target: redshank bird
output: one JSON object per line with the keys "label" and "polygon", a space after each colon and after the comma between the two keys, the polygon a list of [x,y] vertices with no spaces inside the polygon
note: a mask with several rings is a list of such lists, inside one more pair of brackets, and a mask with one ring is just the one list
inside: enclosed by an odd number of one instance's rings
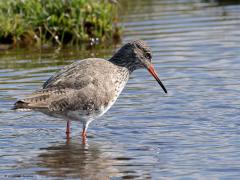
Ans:
{"label": "redshank bird", "polygon": [[88,126],[90,122],[99,117],[109,110],[109,108],[113,105],[125,86],[131,73],[135,70],[142,68],[147,69],[163,89],[166,94],[168,92],[158,77],[151,62],[152,56],[150,47],[143,40],[135,40],[124,45],[108,60],[97,58],[89,58],[75,62],[65,67],[57,73],[52,76],[43,84],[42,88],[23,99],[18,101],[14,105],[14,109],[27,109],[39,111],[52,116],[63,118],[67,120],[67,126],[66,131],[67,137],[69,137],[70,129],[70,120],[80,121],[83,125],[82,138],[85,139]]}

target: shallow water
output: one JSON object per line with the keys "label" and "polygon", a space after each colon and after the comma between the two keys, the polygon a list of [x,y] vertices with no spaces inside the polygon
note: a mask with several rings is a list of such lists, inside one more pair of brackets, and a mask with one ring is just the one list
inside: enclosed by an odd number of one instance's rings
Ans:
{"label": "shallow water", "polygon": [[80,136],[81,125],[75,122],[72,125],[72,139],[67,142],[65,138],[65,122],[36,112],[15,112],[10,110],[14,101],[39,88],[44,81],[55,71],[77,59],[82,59],[88,57],[100,57],[109,58],[114,51],[115,47],[94,50],[76,49],[32,51],[24,50],[5,51],[0,53],[0,179],[109,179],[229,179],[239,179],[240,175],[240,88],[239,83],[240,59],[240,8],[239,1],[191,1],[183,0],[161,1],[157,0],[143,1],[136,1],[124,2],[122,6],[125,29],[123,43],[133,39],[144,39],[152,48],[154,56],[153,61],[158,73],[169,92],[166,96],[162,90],[146,70],[140,70],[133,73],[129,82],[115,105],[101,118],[90,125],[87,145],[82,145]]}

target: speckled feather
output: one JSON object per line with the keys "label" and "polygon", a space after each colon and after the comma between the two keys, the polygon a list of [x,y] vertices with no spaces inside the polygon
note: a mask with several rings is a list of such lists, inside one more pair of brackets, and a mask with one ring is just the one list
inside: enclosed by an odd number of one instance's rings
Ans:
{"label": "speckled feather", "polygon": [[[45,82],[42,89],[37,91],[29,96],[22,101],[28,104],[28,107],[35,109],[41,109],[46,108],[50,111],[62,112],[79,110],[88,111],[84,114],[89,114],[93,111],[98,111],[100,107],[106,108],[116,94],[122,83],[122,82],[127,81],[129,76],[129,72],[126,68],[122,67],[115,66],[107,60],[101,59],[92,58],[76,62],[65,68],[58,73],[54,75]],[[121,79],[118,78],[120,75]],[[98,68],[103,67],[105,68]]]}

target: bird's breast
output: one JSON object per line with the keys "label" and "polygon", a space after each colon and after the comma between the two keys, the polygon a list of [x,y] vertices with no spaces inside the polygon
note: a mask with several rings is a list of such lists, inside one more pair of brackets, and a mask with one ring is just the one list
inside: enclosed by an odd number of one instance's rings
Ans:
{"label": "bird's breast", "polygon": [[103,106],[102,106],[101,110],[102,108],[101,114],[98,116],[101,116],[109,110],[113,105],[116,101],[119,96],[124,88],[128,80],[129,76],[129,74],[124,74],[124,75],[120,77],[121,78],[115,80],[114,84],[114,88],[112,94],[111,92],[112,96],[107,103]]}

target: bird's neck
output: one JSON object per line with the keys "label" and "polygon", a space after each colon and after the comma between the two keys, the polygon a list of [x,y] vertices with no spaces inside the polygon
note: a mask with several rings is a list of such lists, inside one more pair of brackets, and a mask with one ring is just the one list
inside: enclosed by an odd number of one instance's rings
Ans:
{"label": "bird's neck", "polygon": [[118,51],[113,57],[109,59],[109,61],[116,65],[122,67],[126,67],[124,68],[128,69],[130,75],[136,68],[136,66],[131,62],[133,61],[128,60],[132,57],[125,56],[127,55],[123,56],[122,53],[118,53]]}

